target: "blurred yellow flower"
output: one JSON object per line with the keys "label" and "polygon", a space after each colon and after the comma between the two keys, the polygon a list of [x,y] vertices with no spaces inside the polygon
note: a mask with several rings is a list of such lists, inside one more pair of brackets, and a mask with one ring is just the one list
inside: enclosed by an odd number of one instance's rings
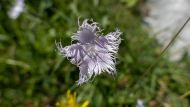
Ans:
{"label": "blurred yellow flower", "polygon": [[70,90],[67,91],[66,100],[62,99],[60,100],[56,103],[56,107],[88,107],[89,103],[88,101],[83,102],[83,104],[81,105],[77,103],[76,98],[76,93],[72,94],[71,94]]}

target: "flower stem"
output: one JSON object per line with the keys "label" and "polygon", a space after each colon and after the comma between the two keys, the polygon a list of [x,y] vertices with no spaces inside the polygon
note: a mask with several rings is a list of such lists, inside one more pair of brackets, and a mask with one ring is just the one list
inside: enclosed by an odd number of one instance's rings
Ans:
{"label": "flower stem", "polygon": [[162,50],[160,54],[157,58],[155,62],[148,67],[148,68],[142,76],[143,77],[147,75],[147,73],[149,73],[158,63],[163,55],[168,49],[175,41],[176,39],[184,28],[190,20],[190,16],[179,30],[173,37],[166,47]]}

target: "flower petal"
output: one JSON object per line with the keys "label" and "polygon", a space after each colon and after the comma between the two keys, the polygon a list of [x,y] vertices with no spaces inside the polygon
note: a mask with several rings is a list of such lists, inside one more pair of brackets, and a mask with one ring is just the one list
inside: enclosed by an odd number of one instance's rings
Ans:
{"label": "flower petal", "polygon": [[119,48],[119,44],[121,43],[121,39],[120,36],[122,33],[118,30],[114,31],[116,32],[112,32],[106,35],[105,37],[107,40],[107,45],[106,46],[109,51],[115,54],[117,53]]}
{"label": "flower petal", "polygon": [[76,44],[72,44],[74,45],[67,46],[63,48],[62,49],[62,45],[59,44],[59,46],[57,46],[58,49],[62,55],[68,58],[70,58],[71,63],[73,64],[80,65],[80,62],[81,64],[85,53],[83,47],[78,43]]}
{"label": "flower petal", "polygon": [[74,35],[73,37],[72,35],[72,40],[76,40],[80,42],[81,43],[85,44],[86,43],[91,43],[96,37],[97,39],[97,33],[100,29],[97,25],[97,23],[92,21],[92,23],[89,23],[89,20],[87,19],[83,21],[82,25],[79,25],[79,29],[78,30]]}

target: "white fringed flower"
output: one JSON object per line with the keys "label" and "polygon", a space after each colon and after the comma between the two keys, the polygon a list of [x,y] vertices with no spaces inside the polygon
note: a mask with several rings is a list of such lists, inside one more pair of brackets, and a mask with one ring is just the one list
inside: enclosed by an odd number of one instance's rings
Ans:
{"label": "white fringed flower", "polygon": [[100,34],[101,32],[100,28],[98,27],[96,22],[93,22],[89,23],[89,20],[84,20],[81,26],[80,24],[77,32],[71,37],[73,42],[74,40],[79,41],[75,44],[71,44],[73,45],[62,47],[61,42],[57,43],[56,44],[59,51],[63,56],[68,58],[72,64],[74,64],[78,66],[80,71],[79,78],[77,82],[78,85],[82,84],[90,80],[92,76],[95,76],[101,74],[102,72],[106,72],[110,74],[114,74],[116,73],[115,62],[116,57],[121,41],[120,35],[123,34],[118,30],[117,30],[108,34],[104,36]]}
{"label": "white fringed flower", "polygon": [[14,5],[10,10],[8,13],[8,16],[12,19],[16,19],[20,14],[21,13],[24,11],[24,0],[16,0]]}

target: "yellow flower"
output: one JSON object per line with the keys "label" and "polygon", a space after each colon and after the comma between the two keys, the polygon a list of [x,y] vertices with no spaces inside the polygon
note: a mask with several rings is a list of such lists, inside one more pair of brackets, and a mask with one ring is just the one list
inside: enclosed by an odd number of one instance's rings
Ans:
{"label": "yellow flower", "polygon": [[66,100],[62,99],[56,103],[56,107],[88,107],[89,103],[90,102],[86,101],[81,105],[77,103],[76,98],[76,93],[72,94],[71,94],[70,90],[67,91]]}

